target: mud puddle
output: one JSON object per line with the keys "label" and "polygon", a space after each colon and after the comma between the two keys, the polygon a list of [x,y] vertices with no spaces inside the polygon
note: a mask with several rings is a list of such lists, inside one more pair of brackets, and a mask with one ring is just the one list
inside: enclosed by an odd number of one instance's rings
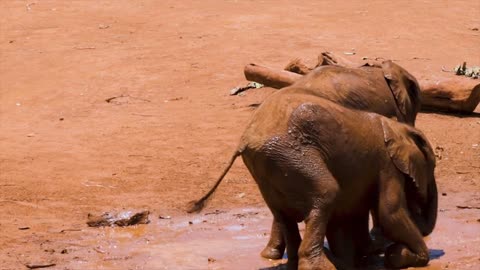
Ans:
{"label": "mud puddle", "polygon": [[[286,259],[274,261],[261,258],[259,253],[267,242],[271,223],[271,215],[267,208],[250,208],[208,212],[191,215],[174,216],[160,219],[152,214],[150,224],[119,228],[88,228],[80,232],[73,232],[70,236],[77,239],[68,240],[64,244],[69,246],[69,255],[71,259],[57,264],[58,269],[286,269],[285,265]],[[430,249],[431,261],[429,266],[423,269],[477,269],[480,264],[480,222],[476,219],[480,218],[480,210],[453,210],[440,212],[436,229],[426,240]],[[370,269],[383,269],[381,260]]]}
{"label": "mud puddle", "polygon": [[86,234],[78,244],[92,249],[67,264],[66,268],[76,269],[80,267],[86,269],[220,269],[253,269],[266,268],[281,264],[287,260],[269,261],[260,257],[259,253],[268,239],[271,217],[270,213],[265,209],[242,209],[235,211],[217,211],[185,216],[166,218],[150,217],[152,222],[147,225],[138,225],[130,227],[110,227],[86,229]]}

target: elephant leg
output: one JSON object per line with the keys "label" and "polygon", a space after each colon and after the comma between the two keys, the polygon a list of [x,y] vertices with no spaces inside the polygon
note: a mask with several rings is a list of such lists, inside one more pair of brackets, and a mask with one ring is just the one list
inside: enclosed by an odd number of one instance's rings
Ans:
{"label": "elephant leg", "polygon": [[368,256],[372,254],[372,241],[369,232],[369,218],[368,211],[365,211],[363,214],[356,217],[350,222],[351,230],[353,234],[354,248],[355,252],[354,259],[355,266],[360,267],[365,267],[368,262]]}
{"label": "elephant leg", "polygon": [[381,188],[379,204],[379,220],[382,230],[387,238],[395,242],[388,247],[385,253],[385,266],[395,268],[419,267],[426,266],[429,261],[429,256],[428,249],[424,241],[421,233],[411,218],[408,211],[403,186],[396,178],[383,181],[383,187]]}
{"label": "elephant leg", "polygon": [[341,269],[350,269],[353,267],[359,267],[366,266],[368,256],[370,252],[371,239],[370,238],[368,228],[368,212],[365,211],[364,215],[346,219],[330,220],[327,229],[327,237],[330,249],[335,257],[335,265]]}
{"label": "elephant leg", "polygon": [[333,261],[335,265],[338,269],[345,269],[352,268],[354,264],[354,250],[353,235],[348,225],[334,221],[335,222],[330,221],[328,225],[326,236],[328,240],[328,245],[331,252],[333,256]]}
{"label": "elephant leg", "polygon": [[313,209],[305,220],[305,231],[303,239],[299,249],[299,269],[336,269],[334,265],[330,262],[325,253],[323,244],[326,233],[327,225],[330,213],[324,209]]}
{"label": "elephant leg", "polygon": [[269,241],[267,245],[263,250],[261,253],[261,256],[268,259],[281,259],[283,256],[285,249],[285,242],[281,229],[281,224],[274,218],[272,225],[270,237]]}
{"label": "elephant leg", "polygon": [[388,240],[386,239],[385,238],[379,223],[378,212],[376,208],[373,208],[371,211],[372,221],[373,225],[371,231],[370,229],[371,240],[372,238],[370,249],[370,253],[382,253],[384,250],[385,245],[387,244]]}
{"label": "elephant leg", "polygon": [[261,256],[268,259],[279,259],[283,257],[286,245],[282,225],[280,220],[286,219],[281,216],[281,211],[278,210],[279,206],[275,204],[275,200],[271,198],[277,198],[280,196],[271,185],[269,179],[274,177],[270,174],[265,173],[262,169],[267,168],[271,171],[278,171],[279,169],[277,166],[273,167],[272,164],[265,163],[265,157],[256,157],[260,160],[255,160],[255,162],[248,160],[244,161],[252,176],[255,180],[266,203],[273,215],[273,220],[271,230],[270,238],[268,243],[261,253]]}
{"label": "elephant leg", "polygon": [[297,269],[298,265],[298,252],[300,244],[302,240],[299,231],[297,222],[293,219],[278,214],[274,215],[278,225],[273,226],[279,226],[281,230],[283,236],[281,238],[286,240],[286,244],[288,260],[287,263],[287,268],[291,270]]}

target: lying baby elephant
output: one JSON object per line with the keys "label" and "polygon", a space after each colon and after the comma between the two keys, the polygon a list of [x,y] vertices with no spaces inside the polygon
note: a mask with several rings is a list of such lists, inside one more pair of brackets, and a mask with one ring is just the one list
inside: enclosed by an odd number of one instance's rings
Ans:
{"label": "lying baby elephant", "polygon": [[[386,249],[385,264],[389,267],[401,268],[412,266],[425,266],[429,260],[428,250],[422,237],[431,233],[435,225],[437,212],[437,191],[434,175],[435,159],[430,145],[422,133],[414,128],[376,114],[348,109],[319,97],[294,89],[278,91],[264,101],[255,113],[241,138],[239,146],[228,166],[214,186],[206,195],[192,205],[189,212],[200,211],[204,206],[206,201],[218,186],[236,158],[241,155],[245,164],[258,185],[263,197],[280,226],[287,243],[288,265],[290,269],[325,269],[334,267],[324,254],[323,246],[324,236],[328,239],[331,252],[348,267],[355,265],[358,259],[366,254],[369,241],[368,220],[369,210],[375,209],[378,215],[378,221],[386,237],[394,243]],[[306,224],[303,242],[300,236],[297,223],[304,220]]]}
{"label": "lying baby elephant", "polygon": [[310,94],[324,98],[339,104],[345,107],[360,110],[374,112],[414,126],[416,116],[420,109],[421,104],[420,97],[420,88],[416,79],[406,70],[392,61],[388,60],[376,66],[364,66],[356,68],[351,68],[332,65],[320,66],[298,80],[292,85],[286,88],[294,88],[309,91]]}

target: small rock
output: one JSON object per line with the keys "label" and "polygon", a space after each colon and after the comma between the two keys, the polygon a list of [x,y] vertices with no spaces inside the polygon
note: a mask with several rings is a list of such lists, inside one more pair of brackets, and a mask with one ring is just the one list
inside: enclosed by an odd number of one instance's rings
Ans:
{"label": "small rock", "polygon": [[473,31],[479,31],[479,28],[475,27],[470,29]]}
{"label": "small rock", "polygon": [[442,196],[447,196],[447,193],[443,192],[445,193],[442,193]]}
{"label": "small rock", "polygon": [[99,24],[98,27],[100,29],[106,29],[110,27],[109,25]]}
{"label": "small rock", "polygon": [[171,216],[164,216],[160,215],[159,218],[160,219],[171,219]]}
{"label": "small rock", "polygon": [[443,156],[444,148],[440,146],[436,146],[434,150],[434,153],[436,157],[438,160],[442,160]]}
{"label": "small rock", "polygon": [[58,121],[63,121],[65,119],[62,117],[58,119],[60,120]]}
{"label": "small rock", "polygon": [[90,214],[88,214],[88,218],[87,225],[91,227],[116,226],[121,226],[119,227],[128,226],[139,224],[146,224],[150,223],[149,218],[148,220],[149,211],[144,211],[136,213],[129,211],[125,211],[115,214],[109,213],[107,212],[99,216]]}
{"label": "small rock", "polygon": [[31,228],[29,227],[20,227],[17,229],[22,230],[28,230]]}
{"label": "small rock", "polygon": [[193,222],[191,221],[187,222],[190,224],[188,225],[193,225]]}
{"label": "small rock", "polygon": [[241,193],[237,195],[240,199],[241,198],[245,197],[245,193],[241,192],[243,193]]}
{"label": "small rock", "polygon": [[31,10],[31,6],[35,5],[37,3],[28,3],[26,6],[27,11],[30,11]]}
{"label": "small rock", "polygon": [[16,105],[17,106],[21,106],[21,103],[17,102]]}
{"label": "small rock", "polygon": [[30,133],[26,135],[28,136],[26,137],[35,137],[35,133]]}
{"label": "small rock", "polygon": [[68,254],[68,250],[67,249],[63,249],[61,252],[61,254]]}
{"label": "small rock", "polygon": [[217,260],[211,257],[208,258],[208,263],[212,263],[216,261]]}

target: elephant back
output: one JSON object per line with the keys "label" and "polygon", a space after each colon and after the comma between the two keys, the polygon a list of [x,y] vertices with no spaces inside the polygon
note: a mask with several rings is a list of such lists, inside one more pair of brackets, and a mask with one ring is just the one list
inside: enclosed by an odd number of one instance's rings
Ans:
{"label": "elephant back", "polygon": [[394,118],[398,121],[407,123],[413,126],[417,114],[419,110],[419,89],[417,84],[415,78],[398,65],[386,61],[382,66],[366,66],[358,68],[350,68],[339,66],[320,66],[296,82],[291,86],[280,90],[294,92],[302,89],[313,95],[324,98],[348,108],[376,113],[390,118]]}

